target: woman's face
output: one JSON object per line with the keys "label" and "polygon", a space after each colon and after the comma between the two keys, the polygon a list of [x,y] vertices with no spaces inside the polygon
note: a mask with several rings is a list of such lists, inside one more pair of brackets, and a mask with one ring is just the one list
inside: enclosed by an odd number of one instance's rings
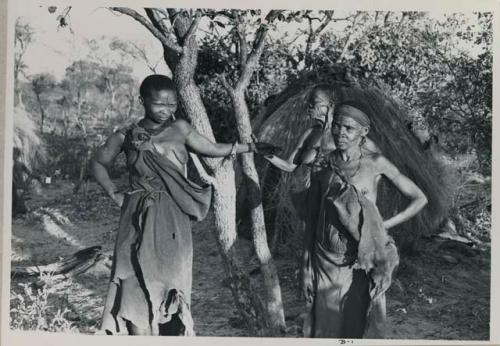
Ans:
{"label": "woman's face", "polygon": [[175,113],[177,109],[177,96],[175,91],[167,89],[159,90],[154,90],[150,90],[149,95],[144,98],[143,103],[145,109],[146,117],[147,117],[157,123],[162,123],[171,118]]}
{"label": "woman's face", "polygon": [[333,121],[332,129],[332,133],[335,143],[336,147],[342,150],[346,150],[352,147],[361,145],[362,138],[366,136],[368,132],[368,128],[360,124],[352,118],[347,116],[337,116]]}
{"label": "woman's face", "polygon": [[323,123],[326,121],[328,113],[331,111],[330,93],[326,90],[322,89],[315,89],[312,94],[309,102],[308,111],[309,116],[313,119],[319,121]]}

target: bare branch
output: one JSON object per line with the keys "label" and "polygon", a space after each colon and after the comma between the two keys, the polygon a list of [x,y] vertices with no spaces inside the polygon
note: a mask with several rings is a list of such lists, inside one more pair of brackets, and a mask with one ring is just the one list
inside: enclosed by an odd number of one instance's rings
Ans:
{"label": "bare branch", "polygon": [[321,24],[315,29],[313,27],[311,18],[307,16],[308,22],[309,30],[306,42],[305,53],[304,51],[305,60],[305,64],[306,68],[310,67],[312,63],[310,55],[311,50],[313,44],[317,37],[328,25],[333,19],[334,11],[325,11],[325,15],[321,21],[320,20]]}
{"label": "bare branch", "polygon": [[246,39],[246,25],[243,19],[242,19],[238,10],[233,10],[232,14],[235,19],[236,23],[235,27],[237,35],[238,35],[240,63],[240,72],[242,72],[246,65],[248,57],[248,43]]}
{"label": "bare branch", "polygon": [[261,25],[257,31],[255,35],[256,36],[254,42],[253,48],[249,58],[254,58],[257,54],[260,58],[260,55],[264,47],[265,39],[268,32],[268,28],[267,25]]}
{"label": "bare branch", "polygon": [[312,24],[312,19],[309,17],[307,17],[308,20],[309,34],[310,37],[313,36],[314,32]]}
{"label": "bare branch", "polygon": [[261,24],[255,35],[253,47],[251,52],[248,56],[246,64],[242,70],[237,84],[236,89],[240,90],[244,90],[248,85],[250,81],[252,75],[257,67],[265,45],[265,39],[269,30],[267,24]]}
{"label": "bare branch", "polygon": [[[167,12],[161,9],[157,8],[145,8],[145,11],[148,17],[154,26],[161,32],[166,33],[170,32],[170,30],[164,22],[166,20],[168,20],[169,16]],[[164,17],[160,17],[161,14]]]}
{"label": "bare branch", "polygon": [[392,12],[388,11],[385,16],[384,19],[384,26],[388,25],[389,23],[389,19],[391,15],[391,13]]}
{"label": "bare branch", "polygon": [[352,15],[347,17],[341,18],[332,18],[332,21],[336,22],[341,21],[349,21],[354,17],[357,15]]}
{"label": "bare branch", "polygon": [[136,11],[129,8],[121,7],[111,7],[110,9],[117,12],[128,15],[140,23],[145,27],[165,46],[179,53],[182,53],[182,48],[176,43],[166,36],[159,30],[149,21],[143,16]]}
{"label": "bare branch", "polygon": [[361,13],[361,12],[358,11],[355,16],[353,20],[352,25],[350,32],[342,49],[341,55],[339,57],[336,62],[339,63],[341,62],[347,52],[348,48],[352,41],[352,37],[354,33],[357,24],[357,20],[358,20]]}
{"label": "bare branch", "polygon": [[201,11],[197,10],[195,16],[195,17],[190,26],[186,34],[183,39],[183,45],[185,45],[185,43],[189,41],[189,40],[195,33],[199,25],[199,23],[201,19]]}
{"label": "bare branch", "polygon": [[323,31],[326,27],[332,20],[334,11],[326,11],[325,16],[322,22],[315,31],[314,34],[317,35]]}
{"label": "bare branch", "polygon": [[[169,20],[172,21],[172,14],[162,9],[156,8],[145,8],[145,12],[150,20],[156,28],[167,35],[167,33],[173,33],[173,23],[170,28],[166,25],[165,20]],[[163,45],[164,53],[164,58],[167,64],[171,70],[175,69],[180,57],[180,52],[173,49],[168,46]],[[171,35],[176,39],[172,38],[175,42],[179,42],[179,38],[175,35]]]}
{"label": "bare branch", "polygon": [[222,74],[218,76],[220,81],[226,90],[231,93],[234,89],[230,84],[227,79],[225,74]]}
{"label": "bare branch", "polygon": [[410,12],[404,11],[403,13],[402,11],[402,16],[399,22],[398,26],[400,27],[408,20],[410,16]]}
{"label": "bare branch", "polygon": [[318,21],[321,22],[321,18],[317,17],[312,17],[307,15],[305,16],[310,22],[314,21]]}
{"label": "bare branch", "polygon": [[169,17],[169,15],[167,11],[161,8],[155,8],[153,9],[164,16],[164,19],[168,19]]}

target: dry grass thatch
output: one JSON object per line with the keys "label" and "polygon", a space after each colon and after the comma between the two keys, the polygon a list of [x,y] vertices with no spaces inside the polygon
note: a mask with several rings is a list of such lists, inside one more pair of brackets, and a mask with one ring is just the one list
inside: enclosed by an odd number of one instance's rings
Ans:
{"label": "dry grass thatch", "polygon": [[14,112],[14,125],[13,148],[19,149],[21,161],[29,168],[36,168],[37,164],[46,157],[46,151],[45,144],[39,133],[35,122],[25,108],[21,107],[15,107]]}
{"label": "dry grass thatch", "polygon": [[[371,120],[372,126],[369,136],[377,145],[382,153],[421,188],[430,202],[418,216],[398,227],[394,233],[400,246],[406,249],[415,249],[418,237],[432,235],[449,211],[451,200],[451,184],[447,179],[444,168],[432,155],[430,151],[424,150],[420,142],[407,126],[410,121],[407,110],[380,88],[367,81],[347,83],[337,69],[326,73],[311,73],[294,83],[280,94],[269,109],[267,118],[256,131],[260,140],[284,147],[283,157],[288,157],[299,137],[310,125],[306,110],[309,93],[315,85],[327,83],[332,86],[335,103],[347,101],[355,103],[367,113]],[[290,238],[289,228],[293,228],[295,233],[300,233],[300,223],[295,216],[290,196],[290,189],[295,190],[306,179],[307,171],[296,174],[280,174],[278,178],[266,165],[262,165],[264,180],[271,175],[274,182],[264,184],[267,205],[267,209],[277,209],[272,218],[276,227],[287,229],[287,238]],[[378,205],[383,217],[389,217],[406,206],[405,198],[387,181],[383,181],[379,189]]]}

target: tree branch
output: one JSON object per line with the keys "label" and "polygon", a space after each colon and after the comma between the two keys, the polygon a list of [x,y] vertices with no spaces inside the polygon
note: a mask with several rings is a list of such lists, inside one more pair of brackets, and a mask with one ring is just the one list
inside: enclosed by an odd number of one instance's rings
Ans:
{"label": "tree branch", "polygon": [[241,90],[245,90],[250,82],[251,77],[255,70],[257,66],[265,45],[265,39],[267,35],[269,29],[267,24],[261,24],[256,33],[254,41],[252,50],[248,56],[247,55],[246,63],[241,70],[241,72],[235,89]]}
{"label": "tree branch", "polygon": [[248,43],[246,39],[246,26],[240,15],[238,10],[234,10],[232,13],[235,21],[236,21],[235,29],[238,36],[239,47],[240,67],[240,75],[244,71],[247,61],[249,53],[248,52]]}
{"label": "tree branch", "polygon": [[359,10],[354,17],[352,25],[351,30],[344,45],[342,49],[341,55],[339,57],[336,62],[339,63],[341,62],[347,52],[349,46],[352,41],[352,36],[355,30],[356,24],[357,26],[357,21],[360,15],[360,14]]}
{"label": "tree branch", "polygon": [[254,59],[260,57],[264,47],[265,41],[266,36],[269,30],[267,25],[261,25],[257,31],[255,37],[253,48],[249,56],[249,59]]}
{"label": "tree branch", "polygon": [[387,26],[389,23],[389,19],[391,15],[391,13],[389,10],[384,17],[384,26]]}
{"label": "tree branch", "polygon": [[179,53],[182,53],[182,48],[168,37],[163,34],[162,32],[143,16],[136,11],[129,8],[121,7],[110,7],[111,10],[117,12],[127,15],[131,17],[140,23],[145,27],[165,46]]}
{"label": "tree branch", "polygon": [[[169,32],[169,30],[167,26],[163,23],[164,20],[169,18],[168,13],[167,13],[161,9],[155,8],[145,8],[145,10],[146,14],[154,26],[161,32],[165,33]],[[160,18],[158,14],[163,14],[164,18]]]}
{"label": "tree branch", "polygon": [[234,89],[230,84],[227,79],[225,74],[221,74],[220,76],[219,74],[219,79],[225,89],[231,94]]}
{"label": "tree branch", "polygon": [[195,17],[190,26],[186,34],[183,39],[183,46],[185,46],[185,44],[195,33],[199,25],[199,23],[201,19],[201,11],[199,10],[197,10],[195,16]]}
{"label": "tree branch", "polygon": [[[173,31],[173,25],[171,31],[163,21],[167,19],[171,19],[171,15],[167,12],[162,9],[154,8],[145,8],[145,11],[148,17],[155,27],[162,32],[167,33]],[[179,60],[181,52],[175,50],[170,47],[163,44],[164,53],[163,54],[164,59],[171,70],[173,72]],[[160,15],[163,15],[163,18],[160,18]],[[176,35],[176,39],[178,43],[178,39]]]}
{"label": "tree branch", "polygon": [[325,17],[324,17],[322,22],[315,31],[314,34],[315,36],[322,32],[332,20],[334,12],[335,11],[325,11]]}

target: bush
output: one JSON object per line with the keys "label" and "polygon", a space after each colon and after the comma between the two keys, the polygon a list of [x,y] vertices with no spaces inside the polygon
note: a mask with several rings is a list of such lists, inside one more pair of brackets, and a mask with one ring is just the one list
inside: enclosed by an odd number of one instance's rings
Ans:
{"label": "bush", "polygon": [[20,330],[42,331],[55,332],[77,332],[76,328],[67,320],[65,316],[69,311],[66,307],[62,312],[60,308],[57,309],[49,304],[49,296],[53,293],[53,289],[46,285],[40,289],[38,288],[34,289],[30,283],[19,283],[19,286],[22,287],[22,292],[18,293],[11,291],[11,299],[10,325],[11,329]]}

